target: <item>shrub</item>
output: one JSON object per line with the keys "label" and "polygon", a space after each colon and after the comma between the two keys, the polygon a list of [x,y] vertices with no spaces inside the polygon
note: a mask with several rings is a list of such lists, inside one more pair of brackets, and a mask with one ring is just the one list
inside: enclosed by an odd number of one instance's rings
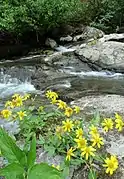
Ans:
{"label": "shrub", "polygon": [[122,0],[90,0],[88,6],[89,13],[92,12],[90,16],[91,24],[92,25],[105,31],[106,32],[110,32],[116,29],[118,25],[119,26],[123,26],[122,25],[124,22],[123,20],[124,16],[124,1]]}
{"label": "shrub", "polygon": [[47,30],[53,27],[55,27],[63,23],[66,23],[73,20],[74,21],[76,20],[83,15],[84,4],[77,0],[27,0],[23,1],[17,0],[11,0],[9,1],[1,1],[0,4],[0,29],[18,33],[22,33],[26,31],[39,31],[43,29]]}

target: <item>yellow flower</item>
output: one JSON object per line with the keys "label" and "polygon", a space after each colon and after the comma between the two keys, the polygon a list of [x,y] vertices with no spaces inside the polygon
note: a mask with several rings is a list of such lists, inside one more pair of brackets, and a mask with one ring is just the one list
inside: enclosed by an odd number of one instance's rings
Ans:
{"label": "yellow flower", "polygon": [[116,157],[117,156],[112,156],[109,158],[107,158],[103,161],[105,161],[105,164],[102,165],[107,168],[106,171],[107,175],[109,172],[111,176],[116,169],[117,171],[118,165],[118,161]]}
{"label": "yellow flower", "polygon": [[93,125],[90,126],[90,130],[89,134],[94,135],[98,134],[98,130],[97,127],[96,127]]}
{"label": "yellow flower", "polygon": [[53,104],[55,104],[59,101],[55,99],[57,98],[52,98],[50,103]]}
{"label": "yellow flower", "polygon": [[98,149],[99,147],[100,149],[101,145],[104,145],[103,138],[102,136],[101,138],[99,134],[95,134],[97,135],[93,135],[91,141],[92,142],[94,143],[92,145],[93,147],[97,145]]}
{"label": "yellow flower", "polygon": [[52,167],[58,169],[56,170],[60,170],[60,166],[59,165],[55,166],[56,165],[52,164]]}
{"label": "yellow flower", "polygon": [[65,110],[65,114],[68,118],[69,117],[73,114],[73,109],[69,107],[68,106]]}
{"label": "yellow flower", "polygon": [[42,112],[44,109],[43,105],[42,107],[41,105],[38,109],[38,112]]}
{"label": "yellow flower", "polygon": [[83,137],[78,138],[80,139],[74,139],[74,140],[77,144],[79,146],[76,146],[80,149],[85,148],[87,144],[87,140]]}
{"label": "yellow flower", "polygon": [[58,104],[57,104],[59,109],[65,109],[67,105],[64,101],[60,100],[58,100]]}
{"label": "yellow flower", "polygon": [[76,138],[78,138],[82,137],[83,133],[83,132],[82,128],[80,128],[76,130]]}
{"label": "yellow flower", "polygon": [[46,94],[46,96],[49,100],[51,97],[52,90],[51,92],[51,90],[47,90],[45,96]]}
{"label": "yellow flower", "polygon": [[29,94],[25,94],[22,98],[23,101],[25,101],[31,97],[31,95]]}
{"label": "yellow flower", "polygon": [[119,130],[117,131],[122,131],[122,129],[124,125],[124,123],[121,116],[116,113],[115,115],[116,119],[115,121],[116,125],[116,127],[115,128]]}
{"label": "yellow flower", "polygon": [[115,118],[118,119],[122,120],[122,117],[117,113],[115,113]]}
{"label": "yellow flower", "polygon": [[59,126],[57,126],[56,129],[56,135],[61,139],[62,134],[64,133],[63,127]]}
{"label": "yellow flower", "polygon": [[7,119],[12,115],[12,112],[10,110],[6,109],[5,109],[1,111],[2,116]]}
{"label": "yellow flower", "polygon": [[94,152],[97,150],[95,149],[91,146],[87,146],[84,148],[82,148],[82,152],[81,155],[83,158],[85,154],[85,157],[87,161],[89,157],[90,156],[95,156]]}
{"label": "yellow flower", "polygon": [[5,107],[8,107],[13,108],[12,102],[11,101],[7,101],[5,104]]}
{"label": "yellow flower", "polygon": [[55,92],[50,91],[52,90],[48,90],[46,93],[46,97],[49,99],[53,99],[51,98],[57,99],[58,98],[58,94]]}
{"label": "yellow flower", "polygon": [[75,151],[73,150],[76,150],[71,147],[67,152],[66,160],[69,160],[70,162],[71,156],[75,156],[73,152]]}
{"label": "yellow flower", "polygon": [[74,124],[77,126],[78,125],[79,126],[81,122],[79,120],[75,120]]}
{"label": "yellow flower", "polygon": [[72,121],[68,119],[66,121],[62,121],[63,125],[63,128],[66,133],[66,131],[70,132],[71,129],[72,131],[73,125],[74,127],[73,121]]}
{"label": "yellow flower", "polygon": [[20,94],[15,94],[11,97],[14,98],[16,98],[20,96]]}
{"label": "yellow flower", "polygon": [[12,101],[12,106],[15,107],[19,107],[23,105],[22,99],[21,96],[16,96],[18,97],[14,97],[14,99]]}
{"label": "yellow flower", "polygon": [[15,99],[16,101],[16,106],[19,107],[23,105],[21,96],[19,96]]}
{"label": "yellow flower", "polygon": [[76,114],[80,112],[80,109],[77,105],[76,107],[75,105],[74,110]]}
{"label": "yellow flower", "polygon": [[111,129],[113,129],[113,124],[114,124],[111,118],[107,118],[103,120],[105,121],[101,123],[103,124],[101,125],[105,128],[102,128],[107,132]]}
{"label": "yellow flower", "polygon": [[25,111],[21,111],[17,112],[17,113],[21,121],[24,117],[25,116],[27,116]]}

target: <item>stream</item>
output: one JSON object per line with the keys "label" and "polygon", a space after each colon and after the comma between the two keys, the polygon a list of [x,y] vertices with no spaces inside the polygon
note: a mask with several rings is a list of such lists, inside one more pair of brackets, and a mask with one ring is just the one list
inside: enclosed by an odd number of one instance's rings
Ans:
{"label": "stream", "polygon": [[[96,96],[102,94],[113,94],[124,95],[124,75],[120,73],[116,73],[108,71],[93,71],[88,68],[84,68],[82,63],[77,64],[77,62],[64,64],[62,67],[61,62],[50,67],[46,65],[44,66],[39,63],[39,65],[37,68],[33,60],[30,65],[19,63],[15,67],[14,65],[3,67],[3,64],[0,70],[0,108],[3,109],[4,101],[8,99],[15,93],[19,93],[22,94],[27,93],[31,93],[40,95],[41,99],[42,99],[44,93],[47,89],[51,89],[56,91],[70,99],[69,102],[74,100],[79,99],[84,96]],[[0,119],[0,125],[5,127],[9,132],[15,133],[19,131],[18,125],[15,121],[14,123],[10,122]],[[27,60],[28,57],[24,58]]]}
{"label": "stream", "polygon": [[[17,93],[22,93],[20,94],[28,93],[32,93],[41,94],[47,89],[53,89],[55,88],[63,92],[64,91],[63,95],[66,95],[66,91],[68,91],[68,95],[72,95],[72,93],[77,94],[75,98],[80,98],[80,93],[81,95],[104,94],[113,94],[124,95],[124,74],[111,72],[109,71],[100,71],[102,72],[94,71],[81,71],[81,69],[78,69],[73,66],[70,66],[56,69],[57,73],[59,72],[61,75],[59,76],[55,75],[54,80],[47,81],[47,77],[46,79],[42,86],[42,88],[37,90],[35,86],[36,86],[34,81],[32,80],[32,76],[33,76],[36,70],[36,68],[35,70],[32,63],[32,66],[22,66],[18,67],[14,66],[5,70],[7,68],[0,68],[0,98],[5,99],[11,96],[12,94]],[[37,78],[36,80],[41,80]]]}

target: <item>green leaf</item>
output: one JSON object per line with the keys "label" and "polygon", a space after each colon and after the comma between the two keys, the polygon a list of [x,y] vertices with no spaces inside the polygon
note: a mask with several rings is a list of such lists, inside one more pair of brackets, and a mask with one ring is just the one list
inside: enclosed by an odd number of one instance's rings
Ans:
{"label": "green leaf", "polygon": [[21,176],[19,175],[23,176],[24,172],[24,170],[22,166],[20,164],[16,163],[13,163],[9,165],[4,168],[0,169],[0,176],[4,176],[8,178],[9,179],[9,178],[12,179],[17,179],[17,176]]}
{"label": "green leaf", "polygon": [[54,146],[51,146],[45,145],[44,148],[48,153],[49,156],[53,156],[55,154],[55,150],[56,150]]}
{"label": "green leaf", "polygon": [[88,175],[88,179],[97,179],[97,177],[96,172],[92,169],[91,168]]}
{"label": "green leaf", "polygon": [[99,111],[96,110],[94,114],[94,116],[92,120],[91,120],[89,125],[93,125],[92,124],[96,126],[96,125],[100,124],[100,120],[101,120],[100,116]]}
{"label": "green leaf", "polygon": [[26,157],[24,152],[18,147],[13,139],[8,135],[4,129],[0,128],[0,148],[2,156],[3,156],[7,159],[9,163],[12,163],[17,162],[24,166],[25,164],[26,166]]}
{"label": "green leaf", "polygon": [[28,168],[32,167],[33,166],[36,159],[36,137],[34,136],[31,143],[30,147],[30,151],[28,153],[27,162]]}
{"label": "green leaf", "polygon": [[29,172],[28,177],[28,179],[61,179],[61,172],[54,168],[44,163],[40,164],[37,164],[33,166]]}
{"label": "green leaf", "polygon": [[68,175],[69,177],[69,166],[66,165],[64,168],[63,172],[62,173],[62,179],[65,179]]}
{"label": "green leaf", "polygon": [[46,143],[45,142],[44,136],[43,138],[40,134],[38,144],[42,145]]}
{"label": "green leaf", "polygon": [[74,165],[80,165],[84,163],[82,160],[78,159],[71,159],[71,164]]}
{"label": "green leaf", "polygon": [[33,111],[35,108],[35,106],[30,106],[27,108],[31,111]]}
{"label": "green leaf", "polygon": [[98,155],[98,154],[94,156],[94,159],[100,162],[103,162],[104,161],[104,157],[103,159],[102,155]]}

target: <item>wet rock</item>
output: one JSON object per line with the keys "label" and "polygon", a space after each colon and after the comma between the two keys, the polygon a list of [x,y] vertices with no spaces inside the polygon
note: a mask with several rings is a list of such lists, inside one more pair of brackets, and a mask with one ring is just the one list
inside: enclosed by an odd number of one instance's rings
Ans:
{"label": "wet rock", "polygon": [[65,37],[61,37],[60,40],[60,41],[65,42],[70,42],[74,39],[69,35]]}
{"label": "wet rock", "polygon": [[51,39],[52,38],[47,38],[45,42],[45,45],[52,48],[53,49],[57,47],[58,46],[55,40]]}
{"label": "wet rock", "polygon": [[112,41],[124,42],[124,33],[122,34],[118,34],[114,33],[114,34],[105,35],[97,41],[100,41],[98,42]]}
{"label": "wet rock", "polygon": [[75,75],[71,74],[70,73],[69,75],[70,71],[75,72],[75,70],[82,71],[82,70],[89,71],[92,69],[85,63],[82,63],[74,54],[74,52],[68,52],[64,53],[60,52],[57,52],[52,55],[48,56],[49,57],[44,58],[44,64],[42,63],[41,67],[38,68],[35,72],[32,77],[32,85],[33,83],[36,87],[38,84],[39,88],[37,88],[42,90],[47,89],[53,89],[63,93],[65,90],[66,89],[70,89],[70,83]]}

